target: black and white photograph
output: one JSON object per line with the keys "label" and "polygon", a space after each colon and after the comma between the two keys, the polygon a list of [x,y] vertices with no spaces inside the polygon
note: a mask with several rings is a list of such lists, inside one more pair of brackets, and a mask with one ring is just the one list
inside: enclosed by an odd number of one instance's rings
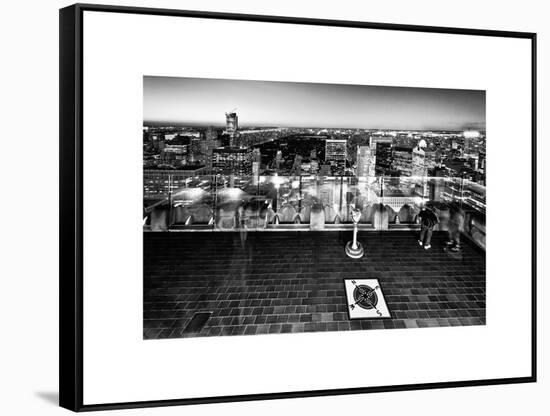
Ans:
{"label": "black and white photograph", "polygon": [[153,76],[143,76],[143,339],[152,340],[175,338],[282,334],[312,332],[475,326],[486,325],[486,176],[491,174],[491,162],[486,160],[486,140],[493,140],[486,130],[486,90],[420,88],[403,86],[361,85]]}
{"label": "black and white photograph", "polygon": [[[486,25],[472,18],[445,27],[442,16],[406,22],[369,14],[332,16],[314,8],[302,14],[186,10],[78,4],[60,9],[59,48],[59,196],[59,313],[60,405],[71,410],[97,410],[231,402],[309,397],[302,410],[322,396],[343,395],[331,413],[337,412],[359,394],[376,393],[381,405],[368,408],[375,413],[388,413],[386,393],[425,389],[440,390],[462,387],[469,400],[490,390],[469,387],[533,383],[536,379],[537,209],[535,32]],[[423,394],[411,395],[418,404],[403,404],[402,409],[426,408]],[[26,199],[33,211],[39,199]]]}

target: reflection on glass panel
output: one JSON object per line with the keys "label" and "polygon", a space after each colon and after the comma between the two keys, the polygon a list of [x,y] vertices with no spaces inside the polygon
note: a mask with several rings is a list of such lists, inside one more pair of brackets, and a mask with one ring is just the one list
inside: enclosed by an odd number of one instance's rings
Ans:
{"label": "reflection on glass panel", "polygon": [[178,230],[251,231],[296,229],[311,230],[351,228],[353,224],[351,213],[354,208],[361,212],[358,227],[380,229],[411,227],[418,225],[418,214],[426,204],[430,204],[441,218],[442,230],[453,207],[464,211],[471,227],[477,232],[484,232],[486,195],[484,186],[462,178],[447,177],[335,176],[311,175],[281,176],[277,175],[265,176],[211,175],[193,176],[171,171],[154,171],[145,173],[143,186],[144,192],[143,226],[147,230],[155,231]]}

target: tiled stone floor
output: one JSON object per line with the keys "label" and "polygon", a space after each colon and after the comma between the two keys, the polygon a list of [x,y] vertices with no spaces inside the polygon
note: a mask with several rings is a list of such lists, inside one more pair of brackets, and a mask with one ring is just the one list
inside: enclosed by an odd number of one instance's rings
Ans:
{"label": "tiled stone floor", "polygon": [[[144,339],[184,337],[326,331],[478,325],[485,325],[485,253],[470,242],[464,241],[462,253],[444,252],[445,233],[434,233],[431,250],[426,251],[417,245],[415,232],[410,231],[360,232],[359,239],[365,247],[366,256],[357,260],[349,259],[344,252],[345,243],[351,239],[351,232],[259,232],[246,235],[230,232],[202,232],[144,233]],[[348,320],[343,279],[378,278],[393,319]],[[183,331],[196,312],[213,312],[200,332],[190,333]]]}

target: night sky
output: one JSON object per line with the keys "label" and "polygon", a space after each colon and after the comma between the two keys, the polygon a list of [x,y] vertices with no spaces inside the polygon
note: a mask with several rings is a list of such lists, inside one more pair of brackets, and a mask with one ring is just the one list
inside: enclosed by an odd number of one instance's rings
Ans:
{"label": "night sky", "polygon": [[144,123],[153,123],[204,125],[224,125],[226,112],[236,108],[240,126],[315,127],[420,130],[444,130],[485,129],[485,91],[353,85],[212,79],[161,77],[144,76]]}

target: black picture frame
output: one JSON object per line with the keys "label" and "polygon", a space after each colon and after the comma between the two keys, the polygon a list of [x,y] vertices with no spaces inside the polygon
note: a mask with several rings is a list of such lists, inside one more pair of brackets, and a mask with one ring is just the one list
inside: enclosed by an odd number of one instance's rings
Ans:
{"label": "black picture frame", "polygon": [[[241,401],[398,391],[535,382],[537,369],[536,296],[537,206],[536,147],[536,105],[536,33],[426,26],[272,16],[237,14],[84,4],[76,4],[60,10],[59,31],[60,35],[59,76],[60,96],[59,119],[60,130],[59,177],[60,194],[59,265],[59,335],[59,406],[75,411],[85,411]],[[83,401],[83,164],[83,15],[85,11],[138,14],[246,21],[389,30],[529,39],[531,43],[531,103],[532,107],[531,124],[531,169],[532,188],[531,259],[532,309],[531,346],[532,350],[531,375],[523,377],[400,385],[357,388],[284,392],[216,397],[112,403],[85,405]]]}

